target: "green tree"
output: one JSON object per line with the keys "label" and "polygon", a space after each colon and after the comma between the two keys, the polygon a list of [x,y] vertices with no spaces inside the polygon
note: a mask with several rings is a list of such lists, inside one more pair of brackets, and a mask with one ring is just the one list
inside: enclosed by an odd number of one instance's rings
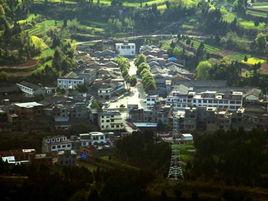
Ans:
{"label": "green tree", "polygon": [[138,56],[134,62],[136,66],[142,65],[141,64],[146,62],[146,58],[145,55],[142,54],[138,55]]}
{"label": "green tree", "polygon": [[133,87],[137,84],[137,79],[134,75],[130,77],[129,80],[130,85]]}
{"label": "green tree", "polygon": [[3,7],[4,6],[0,5],[0,18],[3,18],[5,16],[5,12]]}
{"label": "green tree", "polygon": [[201,61],[198,65],[196,71],[196,78],[202,80],[209,80],[211,78],[210,71],[212,68],[212,64],[208,61]]}
{"label": "green tree", "polygon": [[265,50],[267,42],[266,37],[266,35],[262,33],[259,33],[256,38],[255,40],[257,48],[261,51],[263,52]]}

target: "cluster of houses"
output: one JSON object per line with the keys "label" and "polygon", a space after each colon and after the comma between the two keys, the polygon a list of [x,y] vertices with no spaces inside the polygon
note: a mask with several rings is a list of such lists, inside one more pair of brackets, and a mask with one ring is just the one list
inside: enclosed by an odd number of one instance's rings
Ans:
{"label": "cluster of houses", "polygon": [[49,165],[56,164],[62,166],[75,166],[77,162],[77,159],[88,160],[92,159],[93,154],[100,149],[106,149],[110,148],[112,144],[109,138],[109,134],[105,134],[101,132],[91,132],[87,133],[84,133],[77,136],[72,136],[69,138],[65,136],[55,136],[47,137],[43,138],[42,143],[42,153],[37,153],[35,149],[23,149],[4,151],[0,151],[0,156],[3,162],[16,165],[21,164],[44,164]]}
{"label": "cluster of houses", "polygon": [[[15,150],[7,152],[0,152],[3,161],[15,164],[30,163],[43,163],[75,166],[77,158],[89,158],[94,149],[108,148],[113,145],[111,140],[115,134],[125,134],[128,126],[137,129],[151,129],[159,131],[174,131],[180,134],[185,141],[192,141],[192,131],[213,131],[219,129],[237,128],[242,126],[246,129],[251,129],[255,127],[268,129],[268,106],[267,97],[257,88],[240,88],[228,87],[226,81],[219,80],[215,81],[193,80],[193,74],[184,68],[184,61],[173,57],[169,57],[166,51],[154,46],[141,46],[139,51],[145,55],[156,83],[157,89],[145,98],[140,106],[136,103],[127,105],[126,115],[122,115],[122,110],[102,106],[96,108],[93,103],[97,101],[103,104],[107,101],[123,94],[128,90],[120,70],[113,58],[118,55],[133,57],[137,52],[135,43],[116,43],[114,50],[91,51],[90,53],[79,52],[77,56],[78,67],[73,71],[63,76],[57,78],[56,86],[48,87],[23,81],[12,87],[0,87],[1,102],[0,107],[0,131],[44,131],[67,130],[76,125],[85,125],[94,128],[95,132],[84,133],[69,137],[63,136],[45,137],[42,142],[42,153],[37,154],[35,150],[31,149]],[[24,98],[20,101],[12,101],[13,95],[21,92]]]}
{"label": "cluster of houses", "polygon": [[171,89],[172,82],[177,79],[182,80],[192,80],[194,76],[193,73],[190,72],[184,68],[185,62],[183,59],[179,59],[175,57],[169,57],[166,51],[154,46],[145,45],[140,47],[140,53],[144,54],[146,57],[147,62],[150,67],[152,73],[156,82],[157,92],[157,94],[161,96],[166,96],[167,94],[167,90]]}
{"label": "cluster of houses", "polygon": [[124,131],[123,119],[119,111],[114,109],[100,108],[96,109],[91,107],[93,100],[91,97],[51,97],[40,102],[33,102],[13,103],[7,102],[3,105],[0,106],[0,131],[38,131],[45,130],[49,131],[60,130],[68,130],[74,125],[85,125],[89,127],[91,125],[95,128],[99,128],[100,130],[119,131]]}
{"label": "cluster of houses", "polygon": [[224,81],[206,81],[186,80],[180,82],[176,81],[170,90],[166,90],[168,95],[166,96],[152,95],[148,95],[145,101],[147,107],[143,108],[133,107],[129,110],[128,120],[141,129],[145,128],[158,130],[164,126],[165,129],[176,131],[180,133],[185,132],[192,132],[196,130],[205,131],[213,131],[219,129],[223,129],[238,128],[242,126],[246,129],[251,129],[255,127],[268,129],[268,112],[267,101],[264,100],[265,96],[262,95],[260,90],[252,88],[246,88],[240,89],[227,87],[226,82]]}

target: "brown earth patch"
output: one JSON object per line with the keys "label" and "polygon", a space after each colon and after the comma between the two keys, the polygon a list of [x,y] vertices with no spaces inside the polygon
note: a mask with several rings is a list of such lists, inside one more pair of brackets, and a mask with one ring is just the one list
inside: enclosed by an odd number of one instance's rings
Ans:
{"label": "brown earth patch", "polygon": [[261,73],[264,74],[268,75],[268,63],[264,63],[263,65],[262,63],[261,69]]}

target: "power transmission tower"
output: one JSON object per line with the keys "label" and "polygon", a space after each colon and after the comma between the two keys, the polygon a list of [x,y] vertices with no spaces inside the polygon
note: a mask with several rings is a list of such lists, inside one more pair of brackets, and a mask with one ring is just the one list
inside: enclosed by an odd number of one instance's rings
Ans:
{"label": "power transmission tower", "polygon": [[171,155],[170,166],[168,176],[169,179],[172,180],[177,181],[182,180],[184,179],[183,174],[182,168],[181,167],[179,163],[180,157],[180,150],[175,147],[174,145],[176,142],[176,135],[174,131],[173,133],[173,142],[171,144]]}

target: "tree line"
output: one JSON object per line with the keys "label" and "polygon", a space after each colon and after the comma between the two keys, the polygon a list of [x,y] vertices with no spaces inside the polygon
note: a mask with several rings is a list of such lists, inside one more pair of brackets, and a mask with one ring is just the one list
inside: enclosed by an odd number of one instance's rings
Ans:
{"label": "tree line", "polygon": [[137,82],[136,76],[134,75],[130,76],[129,73],[130,64],[128,59],[124,57],[120,57],[122,56],[118,57],[117,56],[116,60],[115,60],[119,67],[121,71],[122,75],[126,82],[130,84],[131,86],[135,86]]}
{"label": "tree line", "polygon": [[156,90],[156,83],[152,73],[150,71],[150,67],[146,60],[146,59],[145,55],[141,54],[140,53],[134,62],[137,67],[137,75],[139,75],[141,77],[143,86],[146,92],[148,92]]}

